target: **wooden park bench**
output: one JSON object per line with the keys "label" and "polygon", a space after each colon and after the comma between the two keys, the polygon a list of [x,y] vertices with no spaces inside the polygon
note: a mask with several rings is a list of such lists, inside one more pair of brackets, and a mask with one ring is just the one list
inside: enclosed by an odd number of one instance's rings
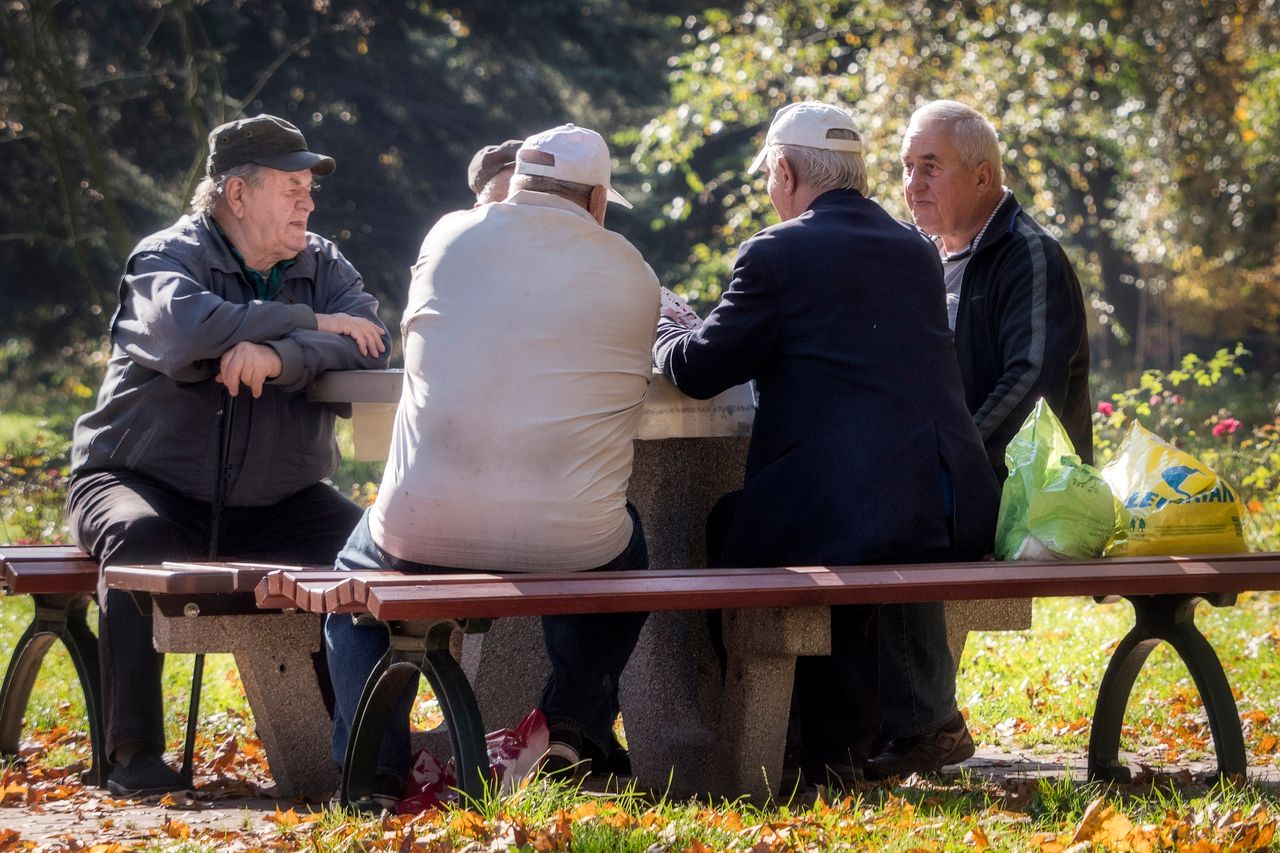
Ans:
{"label": "wooden park bench", "polygon": [[320,650],[321,624],[318,615],[294,612],[292,600],[255,598],[254,590],[269,573],[284,567],[250,562],[220,563],[175,562],[148,566],[108,566],[103,574],[107,585],[149,599],[156,650],[174,653],[229,653],[234,659],[275,786],[277,798],[327,799],[333,792],[337,779],[329,753],[330,720],[312,657]]}
{"label": "wooden park bench", "polygon": [[73,663],[84,697],[90,732],[92,765],[84,775],[85,781],[98,786],[106,778],[97,638],[86,623],[87,608],[95,593],[99,568],[92,558],[75,546],[34,546],[0,545],[0,582],[6,595],[30,595],[34,603],[34,617],[14,646],[0,693],[0,752],[9,757],[18,755],[23,719],[40,668],[55,639],[64,645]]}
{"label": "wooden park bench", "polygon": [[[422,673],[431,684],[447,723],[461,790],[478,796],[488,773],[483,721],[466,677],[448,650],[453,630],[484,631],[495,618],[554,614],[723,609],[727,653],[720,749],[725,763],[708,788],[719,794],[776,795],[781,768],[795,655],[827,652],[814,638],[829,631],[828,606],[841,604],[894,603],[1042,596],[1123,596],[1135,607],[1135,625],[1115,648],[1099,688],[1088,751],[1088,772],[1091,779],[1124,780],[1130,774],[1118,755],[1123,715],[1137,675],[1151,650],[1162,640],[1175,648],[1194,678],[1208,716],[1220,775],[1242,778],[1247,770],[1243,736],[1231,687],[1214,650],[1194,625],[1194,609],[1202,599],[1216,606],[1233,605],[1239,592],[1280,589],[1280,554],[1241,554],[1205,557],[1154,557],[1087,561],[944,564],[519,575],[504,574],[418,575],[284,571],[269,573],[257,587],[258,600],[276,605],[285,599],[308,613],[368,613],[391,627],[392,650],[364,691],[346,759],[340,791],[343,803],[358,805],[369,800],[377,748],[395,696]],[[639,782],[662,789],[662,777]]]}

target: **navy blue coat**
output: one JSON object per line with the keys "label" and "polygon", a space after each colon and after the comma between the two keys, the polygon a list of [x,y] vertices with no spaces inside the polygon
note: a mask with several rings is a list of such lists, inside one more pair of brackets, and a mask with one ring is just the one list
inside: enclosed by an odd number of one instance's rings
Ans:
{"label": "navy blue coat", "polygon": [[[912,228],[897,222],[875,203],[853,190],[832,190],[820,196],[802,216],[761,231],[742,246],[722,300],[698,331],[689,331],[664,318],[654,350],[655,363],[685,394],[702,399],[752,379],[756,382],[759,403],[748,455],[742,499],[729,526],[722,559],[724,565],[755,566],[897,562],[921,558],[977,558],[991,549],[999,497],[998,487],[965,399],[951,332],[948,328],[941,266],[936,251]],[[954,544],[948,530],[942,482],[945,465],[954,484]]]}

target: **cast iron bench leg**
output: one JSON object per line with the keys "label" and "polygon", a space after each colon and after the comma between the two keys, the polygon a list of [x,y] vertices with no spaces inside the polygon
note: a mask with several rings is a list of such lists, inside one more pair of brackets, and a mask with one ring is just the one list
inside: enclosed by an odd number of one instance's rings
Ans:
{"label": "cast iron bench leg", "polygon": [[1204,704],[1214,742],[1219,776],[1245,778],[1247,765],[1242,732],[1236,705],[1227,677],[1213,648],[1195,626],[1194,611],[1200,599],[1208,600],[1216,606],[1228,606],[1234,603],[1235,596],[1164,595],[1160,596],[1127,596],[1135,608],[1135,625],[1119,644],[1112,656],[1099,689],[1088,749],[1088,774],[1090,779],[1109,781],[1129,781],[1129,769],[1119,761],[1118,752],[1124,713],[1136,678],[1151,651],[1161,641],[1168,642],[1180,656],[1192,676]]}
{"label": "cast iron bench leg", "polygon": [[390,649],[368,678],[357,709],[344,762],[340,794],[342,805],[368,808],[382,735],[397,697],[411,685],[415,685],[420,674],[425,675],[439,703],[449,731],[459,789],[467,798],[480,799],[490,775],[482,718],[471,687],[461,668],[449,652],[449,637],[458,624],[452,620],[428,623],[392,623]]}
{"label": "cast iron bench leg", "polygon": [[92,765],[83,776],[86,783],[100,787],[105,777],[105,743],[102,730],[101,694],[97,639],[87,625],[86,614],[90,597],[82,594],[36,594],[34,618],[17,642],[0,690],[0,752],[10,756],[18,754],[23,718],[37,677],[45,657],[54,640],[60,640],[67,650],[75,668],[84,697],[90,732]]}

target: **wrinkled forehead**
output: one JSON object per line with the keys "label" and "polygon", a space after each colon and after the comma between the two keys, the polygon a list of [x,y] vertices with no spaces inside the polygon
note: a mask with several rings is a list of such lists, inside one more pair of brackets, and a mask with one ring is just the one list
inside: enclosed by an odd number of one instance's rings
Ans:
{"label": "wrinkled forehead", "polygon": [[919,159],[933,159],[942,160],[955,155],[955,149],[945,125],[935,122],[924,122],[918,123],[913,121],[908,127],[904,135],[900,152],[903,157],[908,156]]}

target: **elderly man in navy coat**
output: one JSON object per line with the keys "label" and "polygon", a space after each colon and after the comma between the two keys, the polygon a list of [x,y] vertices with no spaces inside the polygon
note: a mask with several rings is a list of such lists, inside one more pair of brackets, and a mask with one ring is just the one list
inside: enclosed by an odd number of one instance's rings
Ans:
{"label": "elderly man in navy coat", "polygon": [[[655,364],[682,392],[704,399],[753,379],[759,403],[741,493],[728,515],[719,564],[740,566],[827,565],[979,559],[991,549],[999,491],[966,402],[946,313],[942,273],[937,253],[915,230],[897,221],[868,197],[861,140],[848,113],[836,106],[806,101],[780,110],[751,169],[767,168],[769,198],[783,222],[759,232],[741,247],[722,300],[700,326],[694,327],[665,305],[654,350]],[[799,661],[796,692],[805,773],[834,771],[846,781],[867,758],[850,731],[859,706],[875,702],[876,616],[879,620],[882,751],[865,764],[868,779],[936,769],[971,757],[974,746],[955,701],[954,665],[948,650],[943,610],[940,605],[832,607],[832,656]]]}

